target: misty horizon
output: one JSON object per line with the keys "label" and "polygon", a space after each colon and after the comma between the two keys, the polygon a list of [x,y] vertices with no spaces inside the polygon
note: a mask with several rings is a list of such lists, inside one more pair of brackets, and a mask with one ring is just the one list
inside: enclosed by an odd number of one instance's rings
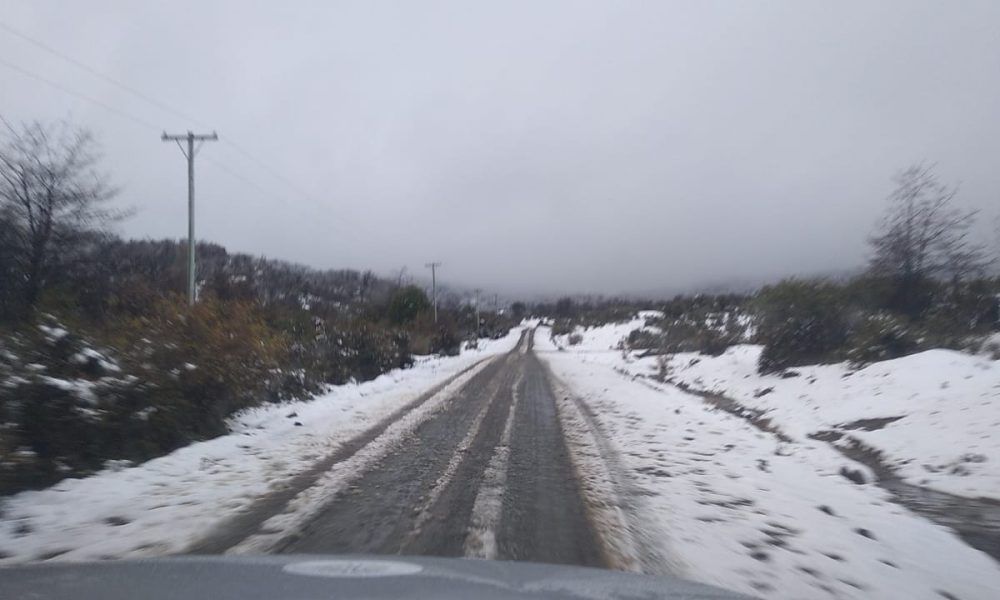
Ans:
{"label": "misty horizon", "polygon": [[[1000,121],[995,114],[1000,95],[1000,50],[1000,4],[964,2],[960,10],[940,11],[934,3],[903,2],[750,6],[733,3],[630,5],[552,2],[532,5],[403,4],[393,5],[308,3],[290,7],[191,3],[190,10],[112,2],[47,10],[34,3],[12,2],[2,20],[0,113],[11,122],[67,120],[96,134],[106,154],[102,166],[122,191],[116,202],[137,212],[118,229],[125,238],[183,238],[187,229],[185,163],[176,146],[160,141],[160,132],[219,132],[220,142],[205,145],[197,161],[197,238],[243,252],[320,268],[369,270],[388,277],[404,266],[421,283],[426,261],[444,261],[439,281],[460,289],[480,287],[514,296],[574,294],[662,295],[862,269],[895,174],[913,163],[931,163],[943,183],[959,186],[958,205],[982,210],[977,235],[989,242],[1000,186]],[[156,101],[160,107],[44,49],[36,41]]]}

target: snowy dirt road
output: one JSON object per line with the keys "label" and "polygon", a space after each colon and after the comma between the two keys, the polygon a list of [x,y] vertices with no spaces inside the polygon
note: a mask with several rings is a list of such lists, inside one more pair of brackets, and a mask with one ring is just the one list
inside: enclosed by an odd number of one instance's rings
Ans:
{"label": "snowy dirt road", "polygon": [[[637,323],[626,323],[585,330],[582,343],[566,346],[545,327],[522,330],[454,357],[426,359],[413,369],[391,373],[378,380],[331,390],[327,396],[241,415],[230,435],[193,445],[160,459],[8,498],[0,515],[0,563],[131,558],[187,553],[271,554],[278,553],[359,553],[457,556],[598,566],[678,576],[768,598],[994,598],[1000,586],[1000,564],[939,519],[911,509],[869,476],[861,483],[844,476],[844,467],[866,473],[867,469],[826,442],[809,437],[809,415],[783,419],[774,430],[759,427],[695,394],[654,379],[656,365],[614,347]],[[994,477],[990,461],[979,465],[982,477]]]}
{"label": "snowy dirt road", "polygon": [[495,357],[457,389],[424,402],[386,427],[384,432],[329,467],[329,472],[288,502],[289,492],[278,493],[287,504],[283,509],[273,498],[266,498],[195,550],[206,552],[366,553],[462,556],[598,566],[609,563],[590,524],[565,444],[547,374],[531,350],[533,332],[525,331],[516,347],[506,355]]}

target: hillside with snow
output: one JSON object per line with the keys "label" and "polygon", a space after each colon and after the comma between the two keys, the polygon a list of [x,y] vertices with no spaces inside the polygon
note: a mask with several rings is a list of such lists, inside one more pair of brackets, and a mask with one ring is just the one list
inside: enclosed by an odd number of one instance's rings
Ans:
{"label": "hillside with snow", "polygon": [[[632,330],[647,327],[645,314],[630,322],[576,329],[572,345],[568,335],[550,337],[544,327],[536,337],[536,347],[570,396],[576,396],[617,451],[625,478],[633,488],[627,504],[645,520],[644,539],[657,541],[670,569],[691,578],[766,597],[799,598],[989,598],[1000,585],[1000,567],[993,557],[970,544],[958,528],[981,525],[985,537],[996,536],[996,512],[964,514],[965,521],[948,523],[962,514],[944,515],[915,505],[885,482],[886,473],[854,460],[837,445],[855,438],[914,488],[997,498],[1000,450],[989,432],[1000,420],[1000,362],[951,351],[931,351],[854,370],[845,364],[797,368],[791,373],[762,376],[756,373],[757,346],[735,346],[716,358],[691,352],[663,357],[629,351],[623,341]],[[841,432],[841,439],[816,439],[816,432]]]}

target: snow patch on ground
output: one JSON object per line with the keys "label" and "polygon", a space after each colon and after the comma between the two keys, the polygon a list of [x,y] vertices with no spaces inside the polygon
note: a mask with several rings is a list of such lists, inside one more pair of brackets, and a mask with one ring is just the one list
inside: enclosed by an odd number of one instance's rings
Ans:
{"label": "snow patch on ground", "polygon": [[[734,346],[720,357],[679,354],[669,361],[669,376],[694,388],[721,393],[751,408],[764,411],[783,432],[800,440],[817,431],[839,429],[882,453],[906,482],[964,496],[1000,498],[1000,370],[1000,361],[950,350],[932,350],[897,359],[878,362],[855,371],[846,363],[791,368],[799,376],[758,375],[755,369],[761,346]],[[656,368],[651,361],[644,369]],[[900,417],[890,422],[877,422]]]}
{"label": "snow patch on ground", "polygon": [[[599,327],[588,327],[576,326],[573,333],[580,336],[583,341],[573,347],[575,352],[588,351],[603,351],[619,349],[621,343],[634,329],[646,329],[652,331],[658,331],[658,329],[646,326],[646,318],[656,318],[663,315],[658,311],[640,311],[635,318],[624,322],[611,324]],[[570,346],[568,340],[569,334],[552,337],[550,328],[539,329],[538,333],[546,338],[548,344],[553,344],[558,348],[565,348]]]}
{"label": "snow patch on ground", "polygon": [[333,451],[340,443],[355,437],[438,383],[485,358],[507,352],[515,345],[521,332],[517,328],[501,340],[480,340],[479,348],[451,358],[420,357],[411,369],[395,370],[368,382],[334,387],[328,393],[309,400],[261,407],[243,413],[233,420],[231,434],[189,446],[135,467],[108,469],[85,479],[66,479],[46,490],[23,492],[0,500],[0,564],[44,559],[79,560],[146,557],[181,552],[217,524],[312,465],[317,460]]}
{"label": "snow patch on ground", "polygon": [[552,373],[551,380],[567,446],[574,462],[583,497],[587,506],[589,520],[602,541],[609,566],[618,570],[675,575],[685,571],[677,562],[677,556],[669,552],[669,533],[656,522],[642,519],[643,494],[635,488],[621,464],[616,449],[573,392]]}
{"label": "snow patch on ground", "polygon": [[993,598],[1000,585],[1000,567],[985,554],[968,546],[951,532],[891,502],[889,494],[873,484],[858,485],[838,474],[841,466],[857,467],[824,443],[808,439],[792,426],[793,443],[782,443],[772,434],[760,431],[745,420],[711,408],[699,397],[627,372],[649,371],[651,364],[637,363],[623,352],[607,350],[609,338],[626,328],[616,325],[615,333],[591,334],[592,343],[560,350],[543,327],[536,336],[536,350],[593,415],[616,449],[634,494],[642,500],[631,505],[656,530],[669,532],[668,550],[675,556],[662,570],[700,581],[770,598],[935,598]]}

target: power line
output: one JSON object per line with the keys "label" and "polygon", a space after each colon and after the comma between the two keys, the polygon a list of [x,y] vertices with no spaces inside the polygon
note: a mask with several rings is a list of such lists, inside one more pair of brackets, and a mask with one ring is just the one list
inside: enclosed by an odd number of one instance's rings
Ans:
{"label": "power line", "polygon": [[100,106],[109,111],[145,127],[155,130],[161,129],[150,122],[125,112],[92,97],[75,91],[47,78],[43,77],[0,58],[0,64],[25,76],[46,84],[68,94],[79,98]]}
{"label": "power line", "polygon": [[[26,34],[12,27],[0,20],[0,28],[52,55],[57,57],[118,88],[164,111],[203,127],[209,127],[206,123],[138,90],[103,72],[59,51],[45,43]],[[227,144],[239,153],[267,171],[271,175],[288,186],[298,194],[314,202],[314,199],[293,181],[276,170],[266,161],[259,158],[242,146],[231,139],[222,139],[223,144]],[[6,64],[12,68],[27,73],[19,68]]]}
{"label": "power line", "polygon": [[[34,80],[41,82],[69,95],[88,101],[136,124],[157,132],[162,132],[161,128],[143,119],[116,108],[104,102],[71,89],[56,82],[31,72],[0,58],[0,64]],[[211,157],[205,157],[205,160],[215,165],[232,176],[270,198],[276,196],[273,192],[266,190],[224,163]],[[11,133],[16,135],[16,131],[6,119],[0,116],[0,118]],[[284,204],[284,199],[278,196]]]}
{"label": "power line", "polygon": [[[101,101],[66,87],[58,83],[38,75],[0,58],[0,64],[9,68],[25,76],[53,87],[65,93],[92,103],[101,107],[119,116],[153,131],[160,132],[161,128],[143,119],[130,114]],[[273,192],[267,191],[224,163],[211,157],[205,157],[205,160],[212,163],[232,176],[268,196],[274,196]],[[15,134],[15,130],[6,119],[0,116],[8,130]]]}
{"label": "power line", "polygon": [[[290,206],[287,199],[271,190],[267,190],[239,172],[216,159],[210,156],[203,156],[202,160],[214,165],[235,179],[254,189],[264,197],[275,200],[285,206]],[[324,226],[334,230],[343,237],[357,242],[363,240],[356,231],[336,222],[325,223]],[[220,142],[225,141],[223,137]]]}
{"label": "power line", "polygon": [[204,126],[199,120],[165,104],[90,66],[67,55],[62,53],[48,45],[17,30],[0,20],[0,28],[17,37],[57,57],[62,59],[87,72],[173,115],[195,123]]}
{"label": "power line", "polygon": [[269,197],[274,196],[283,204],[288,204],[285,199],[271,191],[265,189],[237,171],[231,168],[224,163],[210,156],[204,156],[203,160],[212,164],[232,177],[253,188],[262,194]]}
{"label": "power line", "polygon": [[21,136],[7,119],[0,113],[0,122],[2,122],[9,132],[12,135],[20,141],[22,140]]}
{"label": "power line", "polygon": [[[266,189],[214,157],[207,155],[201,159],[204,161],[212,164],[237,180],[259,192],[261,196],[268,199],[272,199],[285,206],[290,206],[289,202],[285,197],[270,190]],[[363,241],[354,229],[348,228],[343,225],[336,222],[329,222],[324,225],[335,231],[344,238],[348,238],[356,242]],[[224,142],[225,138],[221,138],[219,142]]]}
{"label": "power line", "polygon": [[[0,64],[26,77],[45,84],[62,92],[89,102],[135,124],[159,133],[163,130],[151,122],[131,114],[90,96],[76,91],[66,86],[0,58]],[[284,204],[288,203],[281,195],[265,189],[236,170],[217,159],[206,156],[205,160],[213,164],[230,175],[269,198],[276,198]],[[298,194],[310,200],[314,200],[295,186],[288,180],[271,169],[271,174],[282,178]],[[229,145],[239,150],[259,164],[266,166],[266,164],[252,156],[249,152],[237,146],[230,140]],[[332,225],[344,235],[357,239],[355,232],[337,225]],[[12,129],[5,119],[8,128]]]}
{"label": "power line", "polygon": [[273,176],[286,184],[295,192],[309,200],[315,202],[313,198],[290,179],[286,177],[279,172],[275,170],[266,162],[256,157],[246,150],[231,140],[223,139],[223,143],[227,144],[245,157],[249,159],[267,171]]}

